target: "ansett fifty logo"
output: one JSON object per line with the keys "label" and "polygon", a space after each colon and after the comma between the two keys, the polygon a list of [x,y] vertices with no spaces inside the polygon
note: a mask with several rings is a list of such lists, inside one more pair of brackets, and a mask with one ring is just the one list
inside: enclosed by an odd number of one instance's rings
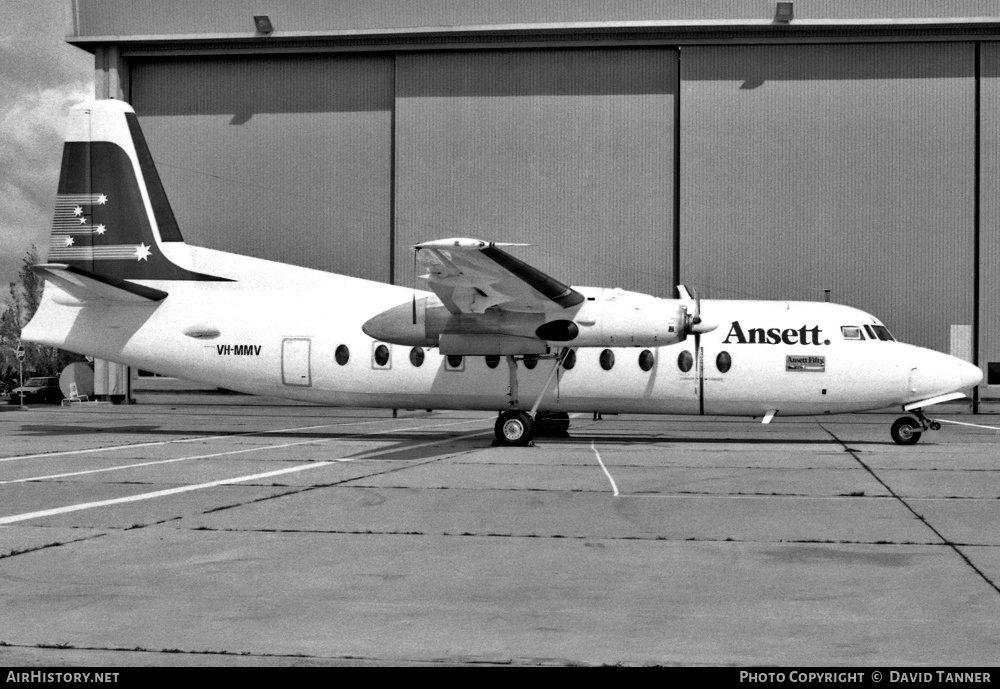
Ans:
{"label": "ansett fifty logo", "polygon": [[796,345],[830,345],[830,339],[820,340],[821,329],[818,325],[810,328],[804,325],[799,329],[787,328],[748,328],[745,332],[738,321],[734,321],[723,344],[764,344],[775,345],[779,344]]}

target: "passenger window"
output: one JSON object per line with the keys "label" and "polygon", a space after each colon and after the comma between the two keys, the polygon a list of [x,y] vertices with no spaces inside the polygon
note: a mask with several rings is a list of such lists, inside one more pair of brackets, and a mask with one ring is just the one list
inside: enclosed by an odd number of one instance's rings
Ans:
{"label": "passenger window", "polygon": [[415,367],[419,367],[423,364],[425,357],[424,350],[420,347],[415,347],[411,349],[409,357],[412,365]]}
{"label": "passenger window", "polygon": [[380,344],[375,347],[373,354],[373,359],[377,368],[387,368],[390,361],[390,352],[388,347],[384,344]]}
{"label": "passenger window", "polygon": [[532,370],[536,367],[538,363],[538,359],[537,355],[525,355],[523,362],[526,369]]}
{"label": "passenger window", "polygon": [[498,366],[500,361],[500,357],[496,355],[489,355],[485,357],[485,362],[488,368],[493,369]]}
{"label": "passenger window", "polygon": [[335,361],[341,366],[345,366],[348,362],[350,357],[349,348],[345,345],[341,344],[336,348],[335,353]]}
{"label": "passenger window", "polygon": [[651,370],[655,362],[655,358],[650,350],[643,350],[639,356],[638,362],[641,370],[647,372]]}
{"label": "passenger window", "polygon": [[730,353],[723,351],[718,354],[716,361],[717,369],[722,373],[726,373],[730,370],[732,362]]}
{"label": "passenger window", "polygon": [[842,333],[845,340],[865,340],[864,336],[860,327],[856,326],[841,326]]}
{"label": "passenger window", "polygon": [[615,361],[614,353],[609,349],[604,349],[600,356],[600,365],[604,370],[609,371],[613,368]]}
{"label": "passenger window", "polygon": [[576,361],[576,355],[575,350],[571,349],[564,358],[562,366],[563,369],[568,370],[572,369],[575,365]]}
{"label": "passenger window", "polygon": [[446,358],[446,370],[455,371],[464,371],[464,359],[462,355],[448,355]]}
{"label": "passenger window", "polygon": [[686,373],[690,371],[693,366],[693,355],[687,350],[681,352],[678,358],[678,367],[680,371]]}

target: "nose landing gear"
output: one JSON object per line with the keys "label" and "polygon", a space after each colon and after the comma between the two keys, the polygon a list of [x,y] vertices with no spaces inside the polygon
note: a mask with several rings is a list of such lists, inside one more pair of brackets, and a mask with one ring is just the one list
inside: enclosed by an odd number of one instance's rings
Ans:
{"label": "nose landing gear", "polygon": [[902,445],[912,445],[918,442],[923,432],[929,430],[937,431],[941,429],[940,423],[929,419],[924,415],[922,409],[916,409],[911,412],[918,418],[901,417],[894,422],[891,428],[891,436],[895,443]]}

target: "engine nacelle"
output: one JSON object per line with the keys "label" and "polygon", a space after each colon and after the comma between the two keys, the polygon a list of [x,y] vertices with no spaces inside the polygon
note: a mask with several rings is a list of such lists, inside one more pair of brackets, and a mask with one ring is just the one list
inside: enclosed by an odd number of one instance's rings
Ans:
{"label": "engine nacelle", "polygon": [[515,312],[492,307],[481,313],[452,314],[436,297],[426,297],[390,309],[365,322],[363,331],[374,339],[404,346],[440,347],[444,354],[493,355],[539,353],[550,347],[660,347],[684,341],[689,333],[706,332],[714,328],[689,311],[697,306],[692,301],[659,298],[641,293],[606,289],[587,291],[589,296],[580,304],[564,309],[554,308],[547,312]]}
{"label": "engine nacelle", "polygon": [[575,346],[608,347],[615,346],[658,347],[677,343],[684,340],[689,332],[687,304],[680,300],[659,298],[645,294],[620,290],[605,289],[583,303],[573,321],[579,326],[579,334],[571,343]]}
{"label": "engine nacelle", "polygon": [[[441,335],[486,335],[538,339],[535,332],[545,321],[544,314],[505,311],[498,309],[488,309],[483,313],[471,313],[453,314],[435,297],[424,297],[412,303],[408,302],[383,312],[367,321],[362,327],[363,331],[374,339],[398,345],[432,347],[439,346]],[[475,350],[482,349],[484,340],[480,337],[476,341]],[[458,343],[463,340],[451,340]],[[492,354],[502,354],[498,351]]]}

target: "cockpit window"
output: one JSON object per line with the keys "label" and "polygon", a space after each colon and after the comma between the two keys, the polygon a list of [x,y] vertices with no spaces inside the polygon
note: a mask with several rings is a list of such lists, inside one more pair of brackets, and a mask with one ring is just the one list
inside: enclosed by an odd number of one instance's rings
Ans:
{"label": "cockpit window", "polygon": [[860,327],[856,326],[841,326],[841,329],[844,339],[849,340],[864,340],[865,338]]}
{"label": "cockpit window", "polygon": [[864,327],[870,339],[875,340],[877,340],[877,337],[872,329],[873,328],[869,325],[865,324]]}
{"label": "cockpit window", "polygon": [[877,336],[879,340],[886,341],[895,341],[895,338],[890,334],[888,330],[885,326],[877,325],[873,325],[872,328]]}

